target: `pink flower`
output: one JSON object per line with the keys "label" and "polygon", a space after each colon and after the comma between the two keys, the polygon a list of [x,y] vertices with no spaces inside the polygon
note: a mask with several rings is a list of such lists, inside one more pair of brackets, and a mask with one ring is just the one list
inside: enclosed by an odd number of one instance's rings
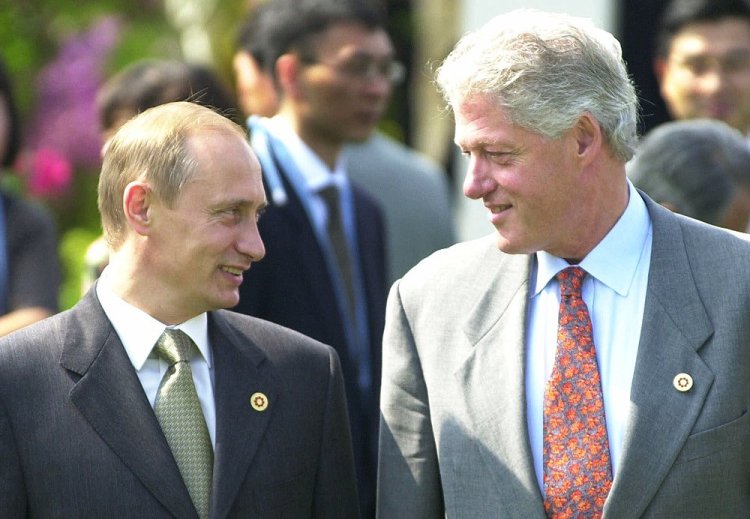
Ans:
{"label": "pink flower", "polygon": [[19,168],[27,177],[27,184],[29,192],[32,196],[44,198],[55,198],[66,194],[72,182],[72,166],[66,158],[51,148],[41,148],[35,151],[24,154],[20,159]]}

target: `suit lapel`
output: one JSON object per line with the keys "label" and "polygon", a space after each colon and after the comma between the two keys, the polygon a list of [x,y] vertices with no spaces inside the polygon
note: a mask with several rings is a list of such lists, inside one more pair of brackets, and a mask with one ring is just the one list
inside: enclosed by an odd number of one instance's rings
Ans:
{"label": "suit lapel", "polygon": [[178,517],[197,517],[173,457],[135,371],[119,339],[98,302],[93,288],[72,312],[77,325],[71,325],[67,333],[61,359],[61,366],[81,376],[70,392],[70,400],[108,446],[167,510]]}
{"label": "suit lapel", "polygon": [[[605,508],[605,516],[640,516],[656,492],[678,455],[696,421],[714,377],[697,352],[714,332],[697,290],[686,252],[681,230],[676,218],[647,200],[653,223],[653,246],[641,336],[631,392],[631,406],[624,443],[623,457]],[[679,373],[688,373],[695,382],[690,391],[682,392],[675,390],[673,380]]]}
{"label": "suit lapel", "polygon": [[[222,316],[214,312],[209,314],[209,331],[215,367],[215,394],[217,429],[212,517],[227,517],[241,484],[245,479],[252,461],[259,447],[268,424],[274,414],[277,394],[277,385],[264,368],[265,355],[245,338],[239,337]],[[251,397],[256,393],[262,393],[268,401],[268,407],[260,412],[251,406]]]}
{"label": "suit lapel", "polygon": [[[511,503],[518,516],[532,517],[542,512],[542,502],[535,476],[527,429],[525,392],[525,322],[528,303],[528,282],[531,258],[526,255],[501,255],[502,261],[492,260],[498,267],[488,274],[489,279],[478,279],[474,285],[483,288],[464,326],[464,333],[473,346],[464,362],[455,373],[466,404],[466,413],[474,431],[487,467],[495,482],[492,488],[499,502]],[[488,254],[500,255],[494,247]]]}

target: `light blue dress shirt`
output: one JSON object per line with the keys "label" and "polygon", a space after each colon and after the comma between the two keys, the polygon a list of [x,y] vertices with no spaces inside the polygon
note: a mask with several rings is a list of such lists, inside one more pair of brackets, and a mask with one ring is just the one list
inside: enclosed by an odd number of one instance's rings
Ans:
{"label": "light blue dress shirt", "polygon": [[[652,242],[651,220],[644,202],[629,180],[629,200],[626,210],[604,239],[581,261],[580,265],[587,273],[582,290],[591,317],[594,339],[601,378],[613,476],[619,464],[626,424],[630,407],[630,394],[644,311]],[[543,493],[543,402],[545,385],[551,374],[555,358],[560,297],[559,285],[553,276],[570,265],[563,259],[538,251],[531,278],[529,312],[527,324],[526,390],[527,418],[531,447],[539,486]]]}

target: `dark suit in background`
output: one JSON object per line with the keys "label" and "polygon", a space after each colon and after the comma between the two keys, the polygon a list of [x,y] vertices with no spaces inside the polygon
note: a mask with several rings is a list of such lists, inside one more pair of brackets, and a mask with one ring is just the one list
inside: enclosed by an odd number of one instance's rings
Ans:
{"label": "dark suit in background", "polygon": [[[370,348],[368,362],[373,387],[369,394],[364,394],[357,386],[357,367],[350,355],[345,332],[345,324],[338,310],[333,281],[323,251],[301,202],[288,180],[285,172],[274,158],[288,198],[285,204],[270,203],[259,223],[259,230],[266,248],[266,257],[247,272],[240,290],[240,302],[233,310],[286,326],[335,348],[340,358],[344,376],[351,427],[355,461],[360,477],[372,478],[369,487],[374,487],[379,417],[377,398],[380,386],[381,345],[387,291],[384,236],[384,226],[379,209],[371,198],[356,185],[352,185],[353,200],[364,293],[366,301]],[[273,191],[266,185],[267,194]]]}
{"label": "dark suit in background", "polygon": [[51,314],[58,311],[58,302],[61,274],[57,251],[58,240],[54,222],[48,212],[41,207],[22,199],[0,192],[5,217],[7,272],[7,294],[2,294],[5,298],[4,307],[6,312],[33,307],[42,308]]}

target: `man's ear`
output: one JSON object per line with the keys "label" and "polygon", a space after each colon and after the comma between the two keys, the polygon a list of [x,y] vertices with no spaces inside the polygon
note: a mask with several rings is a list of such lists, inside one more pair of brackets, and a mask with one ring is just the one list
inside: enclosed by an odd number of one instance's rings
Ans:
{"label": "man's ear", "polygon": [[294,54],[288,53],[278,57],[275,66],[276,74],[281,88],[285,95],[296,98],[301,94],[302,90],[300,82],[300,73],[302,69],[302,63],[299,57]]}
{"label": "man's ear", "polygon": [[141,235],[146,235],[150,234],[152,219],[151,205],[153,200],[153,194],[149,185],[142,181],[133,181],[126,186],[123,195],[123,203],[124,215],[130,226],[135,232]]}
{"label": "man's ear", "polygon": [[574,127],[574,135],[576,140],[578,157],[586,163],[590,163],[596,156],[598,152],[602,147],[604,138],[601,127],[594,117],[588,113],[583,113]]}

